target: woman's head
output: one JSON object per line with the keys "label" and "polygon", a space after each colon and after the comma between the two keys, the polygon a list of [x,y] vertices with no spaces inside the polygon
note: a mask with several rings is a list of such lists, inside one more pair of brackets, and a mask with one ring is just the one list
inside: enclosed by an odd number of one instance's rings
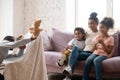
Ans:
{"label": "woman's head", "polygon": [[103,34],[107,33],[109,29],[113,28],[114,24],[114,20],[110,17],[105,17],[100,23],[99,28],[102,34]]}
{"label": "woman's head", "polygon": [[74,34],[76,39],[80,41],[80,40],[84,40],[85,38],[85,33],[84,29],[80,27],[76,27],[74,30]]}
{"label": "woman's head", "polygon": [[91,13],[88,21],[88,25],[90,29],[94,32],[98,31],[97,28],[99,21],[97,17],[97,13],[96,12],[92,12],[94,13]]}

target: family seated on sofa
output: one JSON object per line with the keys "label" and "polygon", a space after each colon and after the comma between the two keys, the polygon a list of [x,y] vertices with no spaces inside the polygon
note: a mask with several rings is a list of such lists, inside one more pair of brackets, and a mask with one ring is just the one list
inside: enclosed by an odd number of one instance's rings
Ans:
{"label": "family seated on sofa", "polygon": [[[92,13],[90,16],[88,23],[89,27],[91,31],[92,32],[87,32],[86,37],[85,43],[84,44],[84,39],[82,43],[82,40],[80,37],[83,37],[83,33],[79,30],[76,31],[77,27],[74,31],[74,37],[69,43],[67,48],[64,48],[62,54],[55,53],[55,51],[53,55],[51,54],[54,52],[48,52],[46,49],[45,54],[47,59],[46,60],[48,72],[62,72],[60,71],[55,71],[55,67],[52,65],[54,61],[51,63],[48,58],[52,58],[52,57],[56,58],[53,60],[57,60],[57,65],[61,67],[62,66],[64,65],[64,63],[68,57],[69,55],[68,66],[63,69],[63,74],[64,74],[67,76],[63,79],[66,80],[71,80],[71,75],[75,72],[78,61],[81,61],[86,60],[86,62],[84,68],[84,70],[82,67],[84,65],[80,64],[82,66],[78,66],[79,68],[83,69],[83,73],[82,72],[83,78],[83,80],[88,80],[89,74],[92,64],[94,64],[94,67],[96,76],[96,80],[101,80],[102,78],[103,72],[101,71],[107,72],[111,72],[113,71],[108,71],[112,68],[108,65],[107,66],[111,68],[108,68],[109,69],[104,71],[103,67],[104,65],[106,68],[106,65],[106,64],[103,65],[104,62],[108,60],[109,63],[109,58],[113,56],[113,47],[115,42],[114,41],[115,38],[114,38],[108,34],[109,29],[112,28],[113,28],[114,23],[113,19],[109,17],[105,17],[100,23],[99,22],[97,17],[96,18],[97,14],[96,13]],[[54,39],[51,39],[51,43],[53,44],[53,48],[57,50],[59,48],[56,45],[62,46],[62,44],[58,43],[54,40],[55,39],[55,34],[54,34],[50,37],[53,38],[54,38]],[[115,72],[117,72],[120,76],[119,72],[120,70],[113,70],[114,73]],[[98,24],[99,23],[99,27],[100,30],[97,29]],[[50,71],[49,68],[54,69],[53,71]],[[58,37],[62,37],[60,38],[64,39],[62,35]],[[84,50],[83,48],[82,48],[84,45],[85,44]],[[57,56],[60,59],[56,59]],[[116,67],[120,66],[120,63],[119,65]],[[56,36],[58,36],[57,33]],[[58,67],[57,70],[59,70]],[[68,37],[67,35],[66,38]],[[82,46],[80,45],[82,44]],[[112,64],[114,64],[113,62]],[[61,69],[63,68],[59,68]],[[49,54],[49,57],[48,56]]]}
{"label": "family seated on sofa", "polygon": [[[89,33],[90,34],[86,35],[86,43],[84,40],[85,33],[82,28],[82,31],[81,28],[77,28],[74,30],[74,34],[75,38],[74,39],[70,41],[68,48],[65,50],[70,49],[71,49],[70,58],[69,56],[68,65],[63,71],[63,75],[64,74],[68,76],[63,80],[68,80],[72,79],[70,77],[74,71],[76,64],[77,60],[86,60],[86,62],[83,75],[83,80],[88,80],[90,68],[93,62],[95,68],[96,78],[96,80],[101,80],[102,78],[102,74],[101,76],[102,72],[101,65],[102,61],[106,59],[106,58],[111,56],[112,55],[111,53],[113,49],[114,43],[114,38],[110,36],[109,37],[108,30],[111,28],[113,28],[114,22],[112,18],[106,17],[100,22],[99,28],[101,33],[99,33],[98,29],[97,31],[98,20],[95,13],[92,13],[89,19],[89,27],[94,34],[95,32],[94,36]],[[65,61],[66,56],[70,54],[63,54],[61,58],[58,62],[58,65],[61,66],[62,66],[64,61]],[[94,41],[91,40],[93,39]],[[93,38],[90,38],[91,37]]]}

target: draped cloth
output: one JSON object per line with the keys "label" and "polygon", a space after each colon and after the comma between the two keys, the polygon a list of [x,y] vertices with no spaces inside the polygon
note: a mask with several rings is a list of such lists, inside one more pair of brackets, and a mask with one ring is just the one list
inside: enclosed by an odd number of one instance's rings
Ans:
{"label": "draped cloth", "polygon": [[23,58],[20,60],[19,61],[7,64],[4,70],[4,74],[5,80],[48,80],[46,66],[43,47],[41,36],[40,36],[35,40],[33,41],[29,47],[30,48],[26,50],[27,54],[25,54]]}

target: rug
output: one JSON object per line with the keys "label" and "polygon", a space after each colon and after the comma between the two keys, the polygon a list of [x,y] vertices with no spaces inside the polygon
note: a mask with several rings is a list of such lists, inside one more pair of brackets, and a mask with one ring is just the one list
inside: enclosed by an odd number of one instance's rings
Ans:
{"label": "rug", "polygon": [[[63,80],[65,77],[65,75],[58,73],[60,74],[56,73],[49,73],[48,76],[48,80]],[[80,75],[73,75],[71,79],[74,80],[82,80],[82,76]],[[105,78],[102,80],[120,80],[120,77],[119,79],[117,78],[111,79],[113,78]],[[90,77],[89,80],[97,80],[93,77]]]}

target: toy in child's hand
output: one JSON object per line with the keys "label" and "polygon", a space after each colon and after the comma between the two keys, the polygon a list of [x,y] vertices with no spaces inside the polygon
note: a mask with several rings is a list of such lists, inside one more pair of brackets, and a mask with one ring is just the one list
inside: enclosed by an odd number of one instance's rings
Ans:
{"label": "toy in child's hand", "polygon": [[62,51],[62,55],[57,63],[57,65],[61,67],[68,62],[70,51],[70,49],[66,49]]}
{"label": "toy in child's hand", "polygon": [[70,54],[70,50],[68,49],[63,51],[62,50],[62,54],[69,55]]}
{"label": "toy in child's hand", "polygon": [[40,24],[41,24],[41,20],[36,20],[34,23],[34,27],[30,27],[29,29],[31,34],[34,36],[32,37],[37,37],[39,34],[43,29],[39,28]]}

